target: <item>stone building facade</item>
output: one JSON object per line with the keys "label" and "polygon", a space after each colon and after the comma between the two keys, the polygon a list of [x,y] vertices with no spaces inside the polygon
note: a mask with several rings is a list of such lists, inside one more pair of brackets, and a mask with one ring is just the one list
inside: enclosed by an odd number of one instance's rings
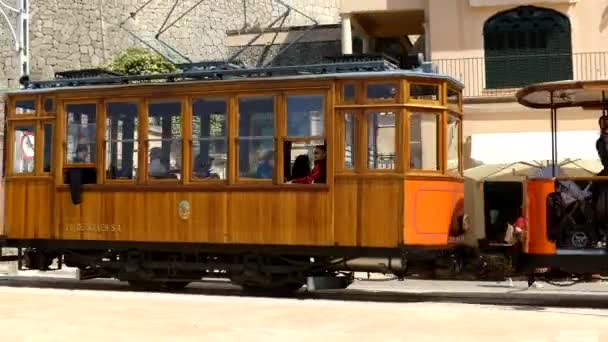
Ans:
{"label": "stone building facade", "polygon": [[[339,21],[339,0],[217,0],[213,1],[187,0],[30,0],[30,74],[32,79],[48,79],[58,71],[103,66],[128,47],[144,47],[148,44],[177,62],[185,62],[180,54],[193,61],[225,60],[247,44],[252,35],[265,31],[261,36],[237,57],[250,65],[269,63],[278,52],[305,30],[296,27],[306,28],[317,22],[316,37],[310,38],[311,32],[307,32],[299,41],[272,64],[304,63],[321,59],[323,54],[340,54],[339,30],[334,27]],[[19,76],[18,59],[14,40],[6,22],[0,20],[0,89],[8,86],[15,87]],[[274,31],[267,28],[276,19],[275,29],[283,20],[282,29]],[[282,16],[289,9],[284,4],[293,6],[284,20]],[[14,28],[16,23],[16,15],[9,18]],[[320,30],[329,30],[329,35],[318,34]],[[158,40],[154,37],[160,30],[164,30]],[[18,1],[7,1],[14,4]]]}

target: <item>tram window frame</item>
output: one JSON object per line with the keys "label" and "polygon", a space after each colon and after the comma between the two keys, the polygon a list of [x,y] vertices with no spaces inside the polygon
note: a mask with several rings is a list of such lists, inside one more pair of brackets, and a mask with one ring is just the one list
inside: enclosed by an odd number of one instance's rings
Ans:
{"label": "tram window frame", "polygon": [[[283,92],[280,97],[281,109],[277,114],[279,123],[278,131],[279,137],[277,146],[279,156],[276,160],[281,162],[281,166],[277,169],[278,183],[281,184],[295,185],[301,183],[292,183],[287,179],[286,168],[289,167],[289,173],[291,170],[291,155],[288,156],[286,149],[289,144],[304,144],[304,148],[314,151],[315,146],[321,145],[325,146],[326,174],[325,183],[301,184],[311,186],[326,186],[329,181],[328,161],[330,157],[327,138],[328,121],[331,114],[331,105],[329,102],[329,92],[325,90],[301,90],[295,91]],[[316,97],[321,97],[321,117],[321,135],[289,135],[289,120],[290,116],[289,105],[289,97]],[[309,154],[311,171],[314,166],[314,160],[313,156]]]}
{"label": "tram window frame", "polygon": [[[142,140],[140,135],[141,131],[143,110],[144,102],[139,98],[113,98],[109,97],[104,100],[102,105],[103,109],[103,116],[100,120],[101,123],[98,132],[102,133],[99,138],[101,141],[100,146],[102,151],[101,155],[100,166],[104,184],[118,184],[122,183],[127,184],[136,184],[141,178],[141,165],[140,165],[142,146]],[[137,168],[134,164],[133,167],[136,171],[132,179],[118,178],[108,178],[108,168],[107,170],[108,145],[110,142],[107,137],[108,104],[135,104],[137,108],[136,124],[134,126],[134,136],[133,140],[134,144],[133,148],[134,157],[133,164],[137,163]],[[117,142],[124,142],[125,139],[117,140]]]}
{"label": "tram window frame", "polygon": [[[234,134],[233,138],[234,144],[234,160],[231,164],[234,168],[233,174],[236,183],[245,184],[250,184],[269,185],[277,183],[280,168],[278,166],[282,160],[280,153],[280,145],[278,137],[280,133],[279,130],[280,125],[279,120],[282,100],[280,92],[261,92],[257,93],[239,93],[235,98],[235,111]],[[272,138],[269,136],[241,136],[240,132],[241,118],[241,100],[246,99],[256,99],[254,98],[272,99],[273,103],[273,131]],[[240,163],[241,141],[262,140],[265,139],[272,139],[273,172],[271,178],[258,178],[241,176],[240,167]]]}
{"label": "tram window frame", "polygon": [[[55,153],[54,144],[56,137],[57,130],[56,129],[57,125],[55,121],[50,120],[41,120],[39,123],[39,131],[41,136],[40,143],[40,156],[39,160],[40,168],[42,174],[49,175],[53,173],[56,168],[55,163]],[[51,126],[51,135],[50,140],[47,141],[47,133],[45,128],[46,124]],[[46,152],[48,151],[49,155],[48,157],[49,165],[49,170],[45,171],[45,166]],[[47,143],[49,143],[49,149],[47,150]]]}
{"label": "tram window frame", "polygon": [[[407,79],[406,93],[407,103],[437,106],[442,105],[444,100],[443,84],[438,82],[431,82],[426,80],[418,79]],[[424,86],[433,86],[437,87],[437,100],[425,99],[417,99],[412,96],[412,87],[417,85]]]}
{"label": "tram window frame", "polygon": [[[359,116],[359,135],[364,134],[363,145],[356,143],[360,141],[356,140],[354,141],[359,150],[357,153],[361,155],[359,158],[364,157],[360,160],[364,163],[358,167],[360,169],[365,170],[366,173],[378,173],[382,174],[389,173],[398,173],[402,171],[403,149],[399,148],[403,133],[401,126],[402,124],[403,110],[397,107],[375,108],[365,108],[363,117],[363,121]],[[370,167],[369,162],[370,158],[369,155],[370,137],[369,132],[371,115],[380,113],[381,112],[392,112],[395,118],[394,137],[394,159],[393,163],[394,167],[385,169]]]}
{"label": "tram window frame", "polygon": [[[343,173],[355,173],[360,168],[359,156],[358,158],[359,150],[359,133],[360,125],[359,121],[362,113],[361,109],[344,109],[336,111],[337,116],[335,122],[337,128],[336,133],[336,150],[340,156],[337,163],[337,170]],[[352,167],[346,166],[346,145],[347,147],[346,139],[347,135],[345,115],[350,115],[352,118],[352,137],[351,141],[352,147],[351,155]]]}
{"label": "tram window frame", "polygon": [[[354,80],[346,80],[338,82],[337,87],[338,91],[337,98],[339,104],[352,105],[359,103],[360,95],[362,91],[362,82]],[[346,94],[346,87],[353,87],[353,95],[352,99],[347,99]]]}
{"label": "tram window frame", "polygon": [[[445,100],[447,108],[452,111],[461,112],[462,106],[462,92],[448,85],[446,91],[446,96]],[[456,102],[450,101],[451,95],[451,94],[455,94],[456,96]]]}
{"label": "tram window frame", "polygon": [[[33,95],[28,95],[24,96],[21,96],[10,99],[9,104],[9,112],[7,117],[11,118],[28,119],[32,119],[36,117],[41,116],[41,107],[39,101],[40,101],[39,96]],[[25,102],[28,101],[34,101],[34,108],[33,113],[29,113],[19,114],[17,112],[17,106],[19,102]]]}
{"label": "tram window frame", "polygon": [[[397,79],[384,79],[382,80],[370,80],[363,82],[362,92],[362,98],[364,99],[364,103],[369,104],[398,104],[403,102],[403,98],[402,83]],[[395,93],[393,98],[369,98],[369,86],[394,86]]]}
{"label": "tram window frame", "polygon": [[[8,163],[7,167],[8,175],[17,177],[24,176],[33,176],[41,173],[38,170],[39,165],[38,161],[39,157],[39,135],[38,122],[35,120],[21,120],[17,121],[8,121],[8,138],[7,140],[11,146],[5,146],[5,150],[7,151]],[[31,172],[15,172],[15,150],[21,147],[15,142],[16,130],[20,127],[33,127],[34,137],[34,151],[33,162],[34,164]]]}
{"label": "tram window frame", "polygon": [[[62,150],[63,160],[64,161],[63,168],[67,169],[72,168],[96,168],[99,163],[99,143],[100,139],[99,134],[99,123],[101,115],[103,109],[99,100],[90,100],[86,101],[63,101],[63,118],[64,122],[63,127],[63,136],[64,142]],[[95,119],[94,123],[95,127],[95,135],[89,144],[94,143],[96,148],[90,150],[88,153],[95,151],[95,158],[90,161],[92,162],[85,162],[81,163],[77,162],[69,161],[68,154],[68,134],[69,130],[68,123],[68,107],[74,105],[95,105],[96,110],[95,113]]]}
{"label": "tram window frame", "polygon": [[[205,94],[201,95],[194,95],[190,97],[188,102],[190,113],[189,124],[189,134],[187,144],[189,152],[188,175],[189,183],[196,184],[228,184],[231,178],[232,166],[232,160],[234,157],[232,153],[231,130],[235,116],[232,115],[233,109],[233,102],[236,97],[225,94]],[[194,119],[195,115],[194,104],[196,100],[211,101],[223,101],[225,106],[224,121],[225,119],[225,135],[223,140],[225,144],[226,155],[225,166],[225,175],[224,179],[218,178],[206,178],[196,177],[194,167],[196,158],[194,146],[195,140],[201,141],[205,140],[210,142],[213,141],[220,141],[221,137],[194,137]]]}
{"label": "tram window frame", "polygon": [[[443,137],[444,127],[444,110],[442,110],[431,108],[424,108],[411,108],[406,111],[406,116],[407,120],[405,129],[407,138],[407,155],[408,159],[405,164],[407,173],[413,173],[437,175],[443,174],[444,164],[444,141]],[[436,159],[437,165],[436,169],[432,169],[416,168],[411,166],[412,162],[412,137],[411,130],[412,116],[415,114],[432,114],[436,116]],[[424,155],[423,150],[420,155]],[[422,144],[422,136],[420,142]]]}
{"label": "tram window frame", "polygon": [[[143,157],[140,158],[144,165],[138,165],[138,178],[143,178],[145,184],[157,183],[184,184],[185,175],[184,171],[185,163],[185,142],[187,138],[185,135],[189,124],[185,122],[187,117],[185,114],[189,109],[189,105],[186,97],[177,95],[155,98],[149,98],[144,101],[144,109],[139,113],[143,114],[139,120],[141,120],[140,126],[143,125],[142,136],[138,142],[142,142],[143,148],[139,148],[139,153],[143,153]],[[179,139],[180,145],[179,149],[181,162],[179,177],[174,178],[162,179],[155,178],[149,174],[150,149],[149,145],[151,140],[162,142],[163,138],[155,139],[150,139],[149,134],[150,106],[154,104],[161,104],[164,103],[180,103],[180,135]],[[171,157],[171,153],[169,153],[169,158]]]}
{"label": "tram window frame", "polygon": [[[53,116],[53,118],[56,114],[57,108],[57,101],[56,97],[52,96],[42,96],[41,101],[41,113],[42,113],[46,116]],[[47,110],[47,106],[46,105],[47,101],[51,101],[52,105],[50,110]]]}
{"label": "tram window frame", "polygon": [[[446,114],[445,134],[444,145],[443,147],[445,151],[445,171],[447,175],[452,176],[463,176],[463,145],[462,141],[463,137],[463,117],[460,113],[453,111],[446,111],[445,116]],[[456,118],[457,126],[458,124],[456,147],[457,145],[457,153],[458,169],[448,169],[449,154],[448,156],[449,150],[448,146],[449,140],[447,138],[450,121],[449,121],[451,117]]]}

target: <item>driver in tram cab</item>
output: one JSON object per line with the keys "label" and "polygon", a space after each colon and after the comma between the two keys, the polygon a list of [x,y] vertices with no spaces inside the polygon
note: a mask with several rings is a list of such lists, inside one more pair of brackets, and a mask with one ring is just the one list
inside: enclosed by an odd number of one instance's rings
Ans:
{"label": "driver in tram cab", "polygon": [[309,184],[316,183],[326,183],[326,145],[319,145],[314,148],[313,154],[314,162],[314,166],[309,176],[294,179],[290,182],[295,183]]}
{"label": "driver in tram cab", "polygon": [[608,116],[601,116],[599,120],[599,124],[601,132],[600,136],[596,142],[596,148],[603,167],[602,171],[597,176],[604,176],[608,175]]}

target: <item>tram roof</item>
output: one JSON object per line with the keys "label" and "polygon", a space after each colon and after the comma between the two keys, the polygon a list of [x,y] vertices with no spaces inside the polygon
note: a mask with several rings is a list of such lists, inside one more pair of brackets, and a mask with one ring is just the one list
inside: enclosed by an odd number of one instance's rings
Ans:
{"label": "tram roof", "polygon": [[518,103],[531,108],[554,108],[581,107],[585,109],[601,109],[608,108],[608,80],[580,81],[575,81],[570,80],[566,81],[548,82],[533,84],[519,90],[516,95]]}
{"label": "tram roof", "polygon": [[459,90],[464,89],[464,84],[451,76],[444,74],[423,71],[419,69],[410,70],[387,68],[369,68],[365,70],[365,65],[361,66],[356,63],[333,63],[307,66],[285,67],[277,67],[258,69],[211,70],[197,71],[188,71],[175,73],[144,75],[118,76],[114,75],[98,77],[56,79],[45,81],[32,81],[25,84],[24,88],[17,90],[8,90],[6,94],[27,94],[65,90],[116,89],[131,87],[161,86],[166,87],[190,84],[255,82],[266,81],[310,80],[373,78],[409,77],[422,79],[447,81],[451,86]]}

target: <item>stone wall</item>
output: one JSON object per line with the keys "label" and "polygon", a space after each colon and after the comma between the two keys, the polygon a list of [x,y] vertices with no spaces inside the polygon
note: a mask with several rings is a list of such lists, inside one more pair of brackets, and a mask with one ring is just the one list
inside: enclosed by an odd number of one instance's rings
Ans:
{"label": "stone wall", "polygon": [[[173,56],[180,63],[179,55],[153,38],[161,28],[167,14],[171,13],[165,27],[184,15],[176,24],[160,35],[160,39],[193,61],[225,59],[235,49],[226,45],[227,31],[245,32],[266,27],[287,9],[276,0],[223,0],[205,1],[191,10],[200,0],[181,0],[173,10],[174,0],[153,0],[132,18],[128,16],[148,1],[143,0],[31,0],[30,38],[31,78],[36,79],[49,79],[56,71],[103,66],[119,53],[129,47],[146,45],[126,31],[132,32],[154,48]],[[285,0],[286,3],[316,20],[321,24],[336,24],[339,20],[339,0]],[[12,38],[8,32],[6,23],[0,21],[0,87],[9,78],[18,78],[17,59]],[[282,26],[306,26],[312,24],[311,20],[292,10]],[[124,22],[125,30],[119,26]]]}

